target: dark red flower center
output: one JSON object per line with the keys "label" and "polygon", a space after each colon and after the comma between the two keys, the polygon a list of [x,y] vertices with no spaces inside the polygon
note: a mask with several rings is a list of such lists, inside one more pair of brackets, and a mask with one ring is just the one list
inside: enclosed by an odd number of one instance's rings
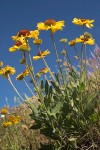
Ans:
{"label": "dark red flower center", "polygon": [[84,22],[88,19],[82,18],[79,19],[83,22]]}
{"label": "dark red flower center", "polygon": [[45,21],[45,25],[51,26],[52,24],[54,26],[56,23],[57,22],[53,19],[49,19]]}
{"label": "dark red flower center", "polygon": [[22,45],[22,42],[20,41],[16,41],[15,45],[18,46]]}
{"label": "dark red flower center", "polygon": [[40,51],[40,53],[39,51],[37,56],[41,56],[43,53],[43,51]]}
{"label": "dark red flower center", "polygon": [[40,71],[44,71],[45,69],[46,68],[41,68]]}
{"label": "dark red flower center", "polygon": [[28,30],[23,30],[19,31],[18,35],[20,38],[21,34],[23,36],[25,36],[30,34],[30,31]]}

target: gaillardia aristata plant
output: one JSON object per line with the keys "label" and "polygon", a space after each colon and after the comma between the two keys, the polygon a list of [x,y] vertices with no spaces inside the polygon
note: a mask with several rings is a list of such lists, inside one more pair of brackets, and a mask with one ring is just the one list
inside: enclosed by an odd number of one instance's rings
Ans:
{"label": "gaillardia aristata plant", "polygon": [[[89,47],[95,44],[95,40],[89,32],[86,32],[86,28],[92,28],[94,20],[91,20],[83,18],[74,18],[72,22],[77,25],[82,26],[82,35],[76,38],[69,41],[65,38],[60,39],[60,43],[58,43],[63,45],[63,47],[61,54],[63,56],[63,60],[61,60],[56,45],[54,36],[58,30],[62,31],[65,25],[65,20],[57,21],[53,19],[49,19],[43,22],[37,23],[37,29],[32,31],[25,29],[19,31],[16,36],[12,36],[12,38],[15,42],[13,46],[9,48],[9,52],[15,52],[18,50],[22,58],[19,63],[25,65],[25,71],[16,76],[16,80],[22,81],[23,80],[31,93],[37,97],[36,103],[32,102],[26,94],[24,99],[15,87],[11,80],[10,75],[15,74],[15,69],[9,66],[5,67],[1,67],[0,73],[3,77],[7,78],[10,83],[19,96],[22,101],[30,108],[32,112],[30,116],[35,122],[35,124],[29,128],[32,130],[39,130],[41,135],[42,134],[47,137],[53,141],[48,145],[43,145],[41,142],[40,149],[57,150],[76,150],[96,149],[100,148],[100,101],[99,103],[100,95],[100,80],[99,75],[95,78],[90,77],[88,68],[92,66],[89,64],[87,56],[87,43]],[[45,31],[50,33],[51,42],[54,50],[57,67],[57,71],[53,72],[46,60],[45,57],[49,57],[50,53],[50,50],[41,50],[41,45],[43,41],[39,37],[42,31]],[[72,48],[76,54],[74,57],[78,63],[78,66],[74,66],[73,62],[70,58],[67,51],[68,47]],[[38,61],[38,59],[44,63],[44,65],[41,70],[37,73],[34,72],[35,67],[32,62],[34,61]],[[29,42],[30,38],[33,38],[33,43],[38,50],[37,56],[31,56],[31,50]],[[25,79],[27,75],[30,79],[30,81],[33,85],[34,91],[31,90]],[[81,45],[81,49],[79,51],[79,43]],[[99,58],[99,51],[98,49],[97,53]],[[95,71],[91,74],[95,75]],[[100,72],[100,70],[97,71]]]}

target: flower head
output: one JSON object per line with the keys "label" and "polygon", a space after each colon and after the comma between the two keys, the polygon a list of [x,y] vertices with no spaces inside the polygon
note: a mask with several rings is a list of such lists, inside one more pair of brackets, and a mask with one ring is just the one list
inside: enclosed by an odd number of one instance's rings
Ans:
{"label": "flower head", "polygon": [[8,118],[8,122],[10,122],[14,124],[18,124],[21,118],[22,117],[18,116],[10,115]]}
{"label": "flower head", "polygon": [[41,77],[40,76],[47,73],[48,71],[49,73],[49,69],[47,68],[44,68],[40,69],[40,70],[36,75],[37,77]]}
{"label": "flower head", "polygon": [[68,39],[67,41],[67,38],[64,38],[60,39],[60,41],[62,44],[67,43]]}
{"label": "flower head", "polygon": [[19,73],[21,74],[17,75],[16,80],[23,80],[24,78],[23,73]]}
{"label": "flower head", "polygon": [[1,125],[6,128],[10,126],[11,124],[12,126],[12,122],[11,122],[7,121],[9,122],[5,122]]}
{"label": "flower head", "polygon": [[84,19],[86,18],[81,18],[77,19],[79,18],[74,18],[72,22],[77,25],[85,26],[89,28],[92,28],[93,26],[93,24],[91,24],[95,21],[94,20]]}
{"label": "flower head", "polygon": [[29,72],[27,68],[26,70],[25,70],[21,73],[18,75],[17,74],[16,80],[23,80],[24,78],[25,77],[29,75]]}
{"label": "flower head", "polygon": [[78,43],[80,43],[92,45],[96,42],[95,41],[92,37],[89,37],[85,35],[81,35],[80,38],[76,38],[75,42]]}
{"label": "flower head", "polygon": [[10,47],[9,50],[11,52],[16,52],[14,51],[19,50],[25,52],[30,51],[30,47],[27,43],[27,41],[24,41],[22,42],[18,40],[18,41],[15,42],[14,46]]}
{"label": "flower head", "polygon": [[24,30],[20,30],[18,33],[18,37],[24,36],[27,37],[30,33],[30,31],[26,29],[22,29]]}
{"label": "flower head", "polygon": [[8,108],[2,108],[1,110],[1,114],[4,115],[8,114]]}
{"label": "flower head", "polygon": [[39,60],[37,59],[43,58],[47,55],[50,54],[50,51],[46,50],[47,51],[42,52],[44,51],[41,51],[37,54],[38,55],[33,57],[34,60]]}
{"label": "flower head", "polygon": [[37,26],[38,30],[47,30],[45,31],[50,30],[53,32],[57,32],[59,30],[63,30],[64,24],[64,20],[56,22],[54,19],[50,19],[46,20],[43,24],[43,22],[38,23]]}
{"label": "flower head", "polygon": [[67,43],[71,46],[75,46],[76,42],[77,41],[73,40]]}
{"label": "flower head", "polygon": [[37,30],[30,31],[26,29],[22,29],[24,30],[20,30],[17,34],[16,36],[12,36],[12,39],[16,41],[19,40],[19,39],[24,37],[25,39],[28,38],[32,38],[37,39],[39,35],[39,31]]}
{"label": "flower head", "polygon": [[8,76],[6,75],[12,75],[17,71],[15,69],[10,66],[6,66],[0,70],[0,73],[4,78]]}
{"label": "flower head", "polygon": [[31,38],[38,39],[39,33],[39,31],[37,30],[30,31],[26,29],[22,29],[24,30],[20,30],[17,34],[16,36],[12,36],[12,38],[15,42],[16,41],[14,45],[11,47],[9,49],[10,52],[15,52],[17,50],[24,51],[25,52],[30,51],[30,47],[28,43],[28,40],[26,39]]}
{"label": "flower head", "polygon": [[36,45],[38,45],[42,44],[42,39],[36,39],[32,42]]}
{"label": "flower head", "polygon": [[39,33],[39,31],[37,30],[32,30],[34,31],[30,31],[30,33],[28,37],[29,38],[31,38],[38,39]]}

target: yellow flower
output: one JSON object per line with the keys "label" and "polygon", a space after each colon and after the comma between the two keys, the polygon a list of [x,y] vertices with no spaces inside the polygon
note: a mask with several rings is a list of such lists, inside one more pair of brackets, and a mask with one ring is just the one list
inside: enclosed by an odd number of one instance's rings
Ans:
{"label": "yellow flower", "polygon": [[[29,75],[29,70],[27,68],[25,71],[24,69],[23,75],[24,77]],[[31,67],[30,68],[31,70]]]}
{"label": "yellow flower", "polygon": [[44,74],[48,72],[50,70],[47,68],[43,68],[40,70],[40,74]]}
{"label": "yellow flower", "polygon": [[8,114],[8,108],[2,108],[1,110],[1,114],[5,115]]}
{"label": "yellow flower", "polygon": [[38,39],[39,33],[39,31],[38,30],[34,30],[29,32],[31,33],[28,35],[28,38],[31,38]]}
{"label": "yellow flower", "polygon": [[89,28],[92,28],[93,26],[93,24],[91,24],[95,21],[94,20],[84,19],[86,18],[81,18],[77,19],[79,18],[74,18],[72,22],[77,25],[80,25],[85,26]]}
{"label": "yellow flower", "polygon": [[32,38],[37,39],[39,35],[39,31],[37,30],[30,31],[26,29],[22,29],[24,30],[20,30],[17,34],[16,36],[12,36],[11,38],[15,41],[21,41],[22,43],[28,38]]}
{"label": "yellow flower", "polygon": [[80,43],[92,45],[96,42],[95,41],[92,37],[90,38],[88,38],[83,35],[81,35],[80,38],[76,38],[75,42],[76,40],[76,43]]}
{"label": "yellow flower", "polygon": [[30,51],[30,46],[28,44],[25,43],[23,44],[19,47],[20,52],[21,51],[26,52]]}
{"label": "yellow flower", "polygon": [[22,29],[24,30],[20,30],[17,34],[16,36],[12,36],[11,38],[15,41],[17,41],[21,39],[21,38],[24,39],[28,37],[30,33],[30,31],[26,29]]}
{"label": "yellow flower", "polygon": [[18,33],[19,38],[21,36],[26,36],[27,37],[30,33],[30,31],[26,29],[22,29],[24,30],[20,30]]}
{"label": "yellow flower", "polygon": [[38,45],[42,44],[42,39],[36,39],[32,42],[36,45]]}
{"label": "yellow flower", "polygon": [[16,42],[13,47],[10,47],[9,50],[10,52],[14,52],[19,49],[20,50],[25,52],[30,51],[30,46],[28,45],[26,40],[19,39],[23,41],[24,42],[18,41],[20,40],[16,41]]}
{"label": "yellow flower", "polygon": [[63,30],[64,24],[65,23],[64,20],[56,22],[54,19],[50,19],[46,20],[43,24],[43,22],[38,23],[37,26],[38,30],[52,30],[50,31],[55,32],[59,30]]}
{"label": "yellow flower", "polygon": [[17,75],[16,80],[23,80],[24,78],[23,73],[19,73],[21,74]]}
{"label": "yellow flower", "polygon": [[19,47],[15,45],[9,48],[9,50],[10,52],[14,52],[19,49]]}
{"label": "yellow flower", "polygon": [[93,38],[91,38],[87,39],[84,43],[85,44],[94,45],[95,41]]}
{"label": "yellow flower", "polygon": [[77,41],[73,40],[67,43],[71,46],[75,46],[76,42]]}
{"label": "yellow flower", "polygon": [[15,69],[10,66],[6,66],[0,70],[0,73],[4,78],[8,76],[6,75],[12,75],[17,71]]}
{"label": "yellow flower", "polygon": [[29,72],[27,68],[26,70],[25,70],[16,77],[16,80],[23,80],[25,76],[28,76],[29,74]]}
{"label": "yellow flower", "polygon": [[39,77],[44,74],[50,71],[49,70],[48,68],[43,68],[35,75],[38,77]]}
{"label": "yellow flower", "polygon": [[10,122],[14,122],[12,121],[16,118],[15,117],[14,115],[10,115],[8,118],[9,123]]}
{"label": "yellow flower", "polygon": [[21,118],[20,116],[16,116],[16,118],[14,115],[10,115],[8,118],[8,121],[14,124],[18,124]]}
{"label": "yellow flower", "polygon": [[42,52],[44,51],[40,51],[37,56],[34,56],[33,59],[35,60],[39,60],[37,59],[43,58],[47,55],[50,54],[50,51],[46,50],[47,51]]}
{"label": "yellow flower", "polygon": [[12,123],[12,122],[7,121],[9,122],[5,122],[2,124],[4,128],[5,126],[6,128],[10,126]]}

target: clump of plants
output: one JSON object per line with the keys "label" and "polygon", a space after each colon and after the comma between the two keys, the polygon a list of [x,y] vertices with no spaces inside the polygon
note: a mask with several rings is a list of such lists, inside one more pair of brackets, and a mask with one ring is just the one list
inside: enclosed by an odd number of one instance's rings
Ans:
{"label": "clump of plants", "polygon": [[[32,31],[24,29],[19,31],[16,36],[12,36],[12,38],[15,42],[13,46],[9,48],[9,52],[14,52],[19,51],[21,57],[20,64],[25,65],[25,70],[20,73],[16,78],[18,80],[23,80],[25,84],[32,94],[32,95],[37,97],[32,102],[26,93],[24,99],[14,85],[12,81],[10,76],[15,73],[15,68],[9,66],[1,67],[0,73],[3,77],[7,79],[12,86],[19,97],[28,107],[31,111],[30,116],[35,122],[30,128],[30,130],[39,130],[40,134],[45,136],[49,138],[52,142],[48,143],[41,143],[38,149],[43,150],[47,149],[50,150],[81,150],[92,149],[94,150],[100,148],[100,101],[99,103],[100,95],[100,48],[96,49],[94,54],[92,54],[94,60],[98,67],[91,63],[91,61],[87,56],[87,45],[91,46],[95,44],[95,41],[90,33],[86,31],[86,28],[92,28],[94,20],[91,20],[83,18],[74,18],[72,22],[77,25],[80,25],[82,28],[82,35],[79,37],[69,41],[65,38],[60,39],[59,43],[63,45],[63,48],[60,55],[57,48],[55,40],[55,36],[56,32],[63,29],[65,25],[64,20],[60,21],[56,21],[53,19],[49,19],[44,22],[37,23],[37,29]],[[49,67],[49,62],[44,58],[52,52],[48,49],[44,51],[41,50],[42,41],[39,37],[42,31],[47,31],[50,33],[51,43],[53,48],[56,61],[57,69],[55,69],[55,72],[52,72],[52,68]],[[67,51],[68,47],[72,47],[76,54],[74,58],[77,60],[78,66],[73,65],[73,60],[71,60]],[[43,61],[45,67],[41,68],[39,72],[35,74],[35,67],[32,62],[40,60]],[[38,50],[37,56],[32,56],[32,51],[30,47],[30,39],[33,39],[33,43]],[[34,90],[33,92],[29,86],[25,79],[27,75],[30,79],[30,83],[33,84]],[[63,60],[59,59],[61,54],[63,56]],[[29,149],[32,150],[32,144]]]}

